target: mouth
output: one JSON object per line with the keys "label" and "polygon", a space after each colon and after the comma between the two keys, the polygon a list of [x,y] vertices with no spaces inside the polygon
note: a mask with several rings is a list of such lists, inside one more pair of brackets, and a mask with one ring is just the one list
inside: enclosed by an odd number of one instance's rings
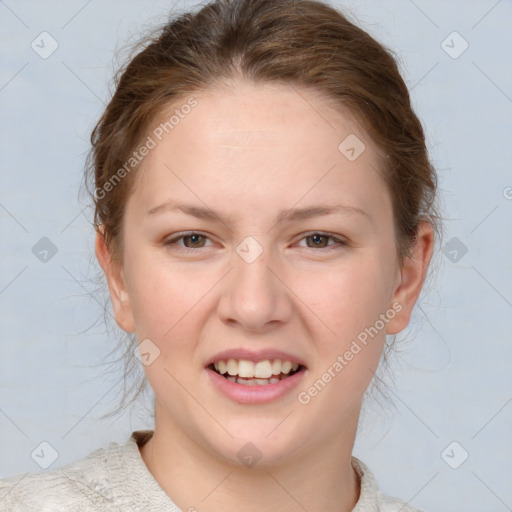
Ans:
{"label": "mouth", "polygon": [[287,379],[300,372],[305,370],[305,366],[285,360],[277,359],[269,359],[256,362],[242,359],[229,359],[225,360],[220,360],[210,364],[206,367],[232,383],[240,384],[246,386],[263,386],[275,384]]}

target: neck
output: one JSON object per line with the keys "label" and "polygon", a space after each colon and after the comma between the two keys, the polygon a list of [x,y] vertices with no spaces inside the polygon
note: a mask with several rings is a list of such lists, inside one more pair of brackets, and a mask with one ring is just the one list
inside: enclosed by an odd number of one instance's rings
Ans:
{"label": "neck", "polygon": [[242,502],[244,511],[253,512],[264,510],[271,512],[302,512],[306,510],[321,510],[327,512],[349,512],[355,507],[360,493],[359,480],[351,464],[351,453],[357,427],[357,419],[335,438],[325,440],[321,445],[293,457],[289,457],[283,462],[262,467],[255,466],[250,468],[240,465],[234,465],[197,443],[185,432],[169,424],[162,425],[157,414],[154,436],[139,450],[148,469],[160,486],[180,509],[187,511],[211,512],[221,510],[228,512],[238,511]]}

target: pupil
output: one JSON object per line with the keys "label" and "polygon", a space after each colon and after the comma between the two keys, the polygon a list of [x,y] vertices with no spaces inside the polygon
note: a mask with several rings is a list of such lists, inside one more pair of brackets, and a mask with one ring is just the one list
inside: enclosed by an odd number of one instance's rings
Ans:
{"label": "pupil", "polygon": [[324,247],[325,245],[325,241],[326,237],[324,235],[316,234],[317,235],[313,235],[310,237],[312,240],[314,245],[318,247],[319,246]]}
{"label": "pupil", "polygon": [[[200,244],[199,243],[201,237],[202,239],[202,235],[194,234],[193,235],[189,235],[185,237],[185,241],[186,240],[190,241],[192,245]],[[188,245],[187,243],[186,245]]]}

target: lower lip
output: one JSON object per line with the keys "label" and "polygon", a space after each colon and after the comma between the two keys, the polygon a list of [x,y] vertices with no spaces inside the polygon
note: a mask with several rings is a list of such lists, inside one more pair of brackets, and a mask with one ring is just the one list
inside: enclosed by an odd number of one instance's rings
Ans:
{"label": "lower lip", "polygon": [[206,370],[214,385],[223,394],[234,401],[243,404],[260,404],[270,402],[280,398],[296,387],[306,371],[304,367],[299,371],[292,375],[272,384],[257,385],[249,386],[232,382],[211,369],[207,367]]}

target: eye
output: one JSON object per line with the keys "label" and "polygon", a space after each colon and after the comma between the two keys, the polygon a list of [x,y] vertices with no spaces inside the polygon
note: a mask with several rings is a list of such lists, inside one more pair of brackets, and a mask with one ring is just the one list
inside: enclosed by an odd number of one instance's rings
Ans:
{"label": "eye", "polygon": [[[172,247],[178,250],[199,249],[213,245],[211,241],[207,236],[197,232],[191,232],[179,234],[165,241],[164,245],[168,247]],[[334,248],[337,246],[346,246],[348,243],[328,233],[315,232],[302,238],[299,243],[306,241],[306,247],[315,249]]]}
{"label": "eye", "polygon": [[[323,248],[335,246],[342,246],[349,245],[344,241],[339,239],[330,234],[324,233],[313,233],[301,239],[301,241],[306,240],[307,248]],[[332,239],[335,243],[327,243]]]}
{"label": "eye", "polygon": [[[174,237],[165,241],[164,246],[176,246],[177,248],[188,249],[196,249],[206,247],[206,242],[210,239],[203,234],[194,232],[189,232],[191,233],[181,234]],[[182,244],[178,242],[184,242]]]}

